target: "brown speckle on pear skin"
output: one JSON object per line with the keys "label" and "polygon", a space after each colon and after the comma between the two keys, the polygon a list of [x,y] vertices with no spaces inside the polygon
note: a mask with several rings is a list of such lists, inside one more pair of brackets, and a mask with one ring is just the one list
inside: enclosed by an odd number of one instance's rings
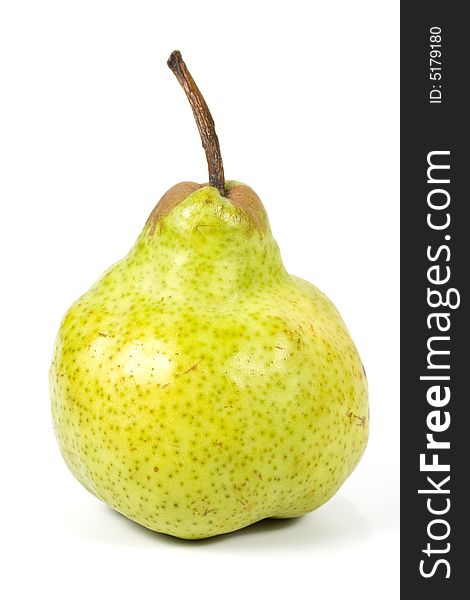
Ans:
{"label": "brown speckle on pear skin", "polygon": [[[261,231],[265,230],[268,222],[267,215],[262,202],[252,188],[243,184],[236,182],[228,181],[226,184],[227,199],[235,206],[245,213],[254,227]],[[181,182],[169,189],[163,196],[157,204],[148,219],[146,228],[148,235],[154,235],[157,224],[179,204],[200,188],[208,186],[208,184],[199,184],[192,182]],[[207,224],[201,223],[195,224],[195,230],[199,230],[207,226]],[[210,204],[210,200],[205,200],[204,204]]]}
{"label": "brown speckle on pear skin", "polygon": [[226,186],[228,192],[227,197],[232,204],[247,213],[257,229],[262,231],[266,228],[267,220],[267,215],[263,205],[257,194],[248,186],[234,182],[229,182]]}
{"label": "brown speckle on pear skin", "polygon": [[147,231],[149,235],[153,235],[158,222],[174,208],[178,204],[185,199],[191,194],[202,186],[199,184],[192,182],[182,182],[175,185],[166,192],[157,204],[147,220]]}

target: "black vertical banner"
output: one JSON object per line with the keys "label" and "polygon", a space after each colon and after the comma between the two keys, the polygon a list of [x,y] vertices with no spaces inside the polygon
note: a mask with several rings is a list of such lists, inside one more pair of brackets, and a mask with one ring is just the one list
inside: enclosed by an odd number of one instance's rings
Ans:
{"label": "black vertical banner", "polygon": [[465,15],[469,6],[464,2],[427,1],[401,2],[401,363],[401,594],[402,598],[459,599],[468,595],[468,545],[470,496],[466,492],[470,479],[470,397],[466,378],[470,376],[470,327],[468,318],[470,265],[470,193],[467,182],[470,178],[470,103],[467,94],[470,69],[470,26]]}

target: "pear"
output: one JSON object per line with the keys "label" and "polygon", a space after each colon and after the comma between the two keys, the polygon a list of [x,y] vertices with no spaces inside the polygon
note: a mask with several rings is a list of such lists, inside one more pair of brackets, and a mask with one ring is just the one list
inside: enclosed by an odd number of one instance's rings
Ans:
{"label": "pear", "polygon": [[175,51],[167,62],[188,95],[198,126],[209,165],[209,184],[181,182],[166,192],[151,214],[128,256],[111,267],[87,293],[73,304],[61,323],[50,373],[53,423],[60,450],[69,468],[86,489],[120,513],[150,529],[186,539],[204,538],[236,530],[265,518],[291,518],[313,511],[333,496],[358,463],[366,445],[369,425],[366,376],[359,355],[342,319],[331,301],[313,285],[286,272],[263,205],[253,189],[237,181],[225,181],[220,149],[211,115],[179,52]]}

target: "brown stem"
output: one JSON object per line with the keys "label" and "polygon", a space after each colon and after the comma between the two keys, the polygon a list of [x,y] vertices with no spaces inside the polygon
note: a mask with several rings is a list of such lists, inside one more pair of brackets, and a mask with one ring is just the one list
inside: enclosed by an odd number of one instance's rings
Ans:
{"label": "brown stem", "polygon": [[208,107],[202,95],[185,64],[180,51],[173,51],[167,63],[170,68],[183,88],[189,101],[194,115],[208,163],[209,179],[210,186],[217,188],[221,195],[225,196],[225,182],[222,158],[218,138],[215,129],[215,125]]}

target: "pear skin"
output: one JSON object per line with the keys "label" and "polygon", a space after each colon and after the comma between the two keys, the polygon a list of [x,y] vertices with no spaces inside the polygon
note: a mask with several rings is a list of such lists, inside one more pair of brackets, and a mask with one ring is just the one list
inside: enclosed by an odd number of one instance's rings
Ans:
{"label": "pear skin", "polygon": [[151,216],[128,256],[112,267],[66,314],[59,332],[51,372],[52,406],[55,430],[63,456],[73,474],[89,491],[124,515],[153,530],[184,538],[203,538],[236,530],[266,517],[282,518],[300,516],[327,502],[357,465],[366,444],[368,432],[367,382],[358,353],[336,308],[315,286],[286,273],[260,201],[257,220],[212,187],[199,187],[169,212]]}

